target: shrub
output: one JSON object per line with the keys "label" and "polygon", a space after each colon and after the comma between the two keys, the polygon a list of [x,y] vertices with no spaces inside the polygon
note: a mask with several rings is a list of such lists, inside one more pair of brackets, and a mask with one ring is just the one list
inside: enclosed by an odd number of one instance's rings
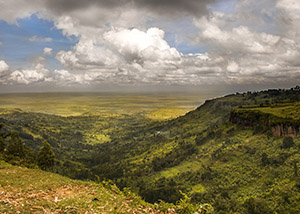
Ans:
{"label": "shrub", "polygon": [[55,161],[55,156],[51,148],[49,143],[45,140],[43,141],[43,145],[39,152],[37,157],[38,165],[42,170],[49,170],[53,168]]}
{"label": "shrub", "polygon": [[286,149],[290,148],[294,146],[294,143],[293,138],[289,137],[285,137],[283,140],[282,146],[281,147],[282,149]]}

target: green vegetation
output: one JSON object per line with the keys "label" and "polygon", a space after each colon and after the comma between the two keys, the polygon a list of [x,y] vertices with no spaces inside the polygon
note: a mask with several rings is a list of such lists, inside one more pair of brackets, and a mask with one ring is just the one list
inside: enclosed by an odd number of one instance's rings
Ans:
{"label": "green vegetation", "polygon": [[24,146],[17,132],[12,132],[11,135],[8,146],[7,147],[7,154],[10,155],[16,156],[22,158],[24,158],[25,155]]}
{"label": "green vegetation", "polygon": [[[207,101],[201,106],[185,115],[173,119],[165,120],[154,119],[153,115],[165,114],[167,107],[157,108],[153,111],[144,111],[149,103],[145,103],[142,111],[129,110],[124,103],[124,109],[131,114],[124,114],[117,111],[106,112],[102,114],[88,113],[70,116],[55,115],[12,109],[3,109],[0,113],[0,123],[4,124],[2,133],[18,132],[26,146],[31,148],[37,153],[43,140],[47,140],[55,153],[56,160],[54,171],[72,178],[83,179],[99,180],[111,179],[120,189],[125,191],[129,188],[148,202],[154,203],[163,200],[159,205],[161,210],[167,209],[174,206],[168,203],[177,204],[176,210],[181,206],[186,210],[196,210],[200,203],[207,212],[222,213],[298,213],[300,209],[299,201],[300,197],[300,180],[298,171],[300,160],[300,138],[295,135],[294,138],[274,134],[271,128],[276,124],[298,127],[300,92],[298,88],[287,90],[271,90],[231,95]],[[174,106],[169,103],[169,108],[173,110]],[[8,143],[8,136],[3,140]]]}
{"label": "green vegetation", "polygon": [[132,194],[127,196],[120,192],[116,186],[108,183],[100,183],[77,181],[55,174],[46,172],[40,170],[23,168],[0,162],[0,207],[1,213],[87,213],[161,213],[154,208],[154,206],[146,203]]}
{"label": "green vegetation", "polygon": [[235,109],[238,111],[243,111],[247,110],[254,111],[258,111],[267,114],[271,114],[277,117],[288,119],[290,119],[299,120],[300,116],[300,103],[277,103],[279,104],[267,105],[269,106],[263,105],[255,106],[244,106],[241,108]]}
{"label": "green vegetation", "polygon": [[258,131],[260,129],[272,131],[273,135],[278,136],[285,136],[300,137],[300,105],[298,101],[294,103],[280,103],[270,104],[267,106],[262,105],[258,106],[253,105],[251,106],[241,106],[235,109],[231,112],[230,121],[237,124],[245,126],[250,126]]}
{"label": "green vegetation", "polygon": [[3,153],[5,149],[6,146],[4,141],[1,135],[0,137],[0,153]]}
{"label": "green vegetation", "polygon": [[43,141],[43,145],[39,152],[37,156],[37,162],[39,167],[43,170],[49,170],[53,168],[54,166],[55,160],[55,156],[51,148],[49,143],[45,140]]}

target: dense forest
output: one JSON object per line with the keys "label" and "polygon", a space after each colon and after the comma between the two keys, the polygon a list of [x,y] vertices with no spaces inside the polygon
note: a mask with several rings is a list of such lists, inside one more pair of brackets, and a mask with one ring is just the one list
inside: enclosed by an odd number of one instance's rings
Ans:
{"label": "dense forest", "polygon": [[[22,164],[28,167],[36,164],[43,167],[38,160],[38,155],[48,142],[55,155],[55,162],[45,169],[77,179],[104,180],[112,180],[120,189],[129,188],[147,201],[153,203],[161,200],[170,203],[175,203],[185,197],[190,197],[191,203],[211,205],[216,213],[300,213],[300,174],[299,170],[300,162],[300,128],[300,88],[298,86],[290,89],[275,89],[258,92],[238,93],[207,101],[197,109],[175,119],[159,121],[145,117],[141,114],[131,115],[124,114],[114,117],[88,114],[84,115],[63,117],[61,116],[23,111],[19,109],[0,109],[1,139],[1,158],[14,164]],[[16,160],[9,155],[12,138],[18,139],[24,143],[22,158]]]}

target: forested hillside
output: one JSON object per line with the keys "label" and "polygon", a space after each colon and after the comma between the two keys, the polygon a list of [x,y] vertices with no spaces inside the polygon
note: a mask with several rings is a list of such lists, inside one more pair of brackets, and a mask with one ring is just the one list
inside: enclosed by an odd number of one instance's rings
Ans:
{"label": "forested hillside", "polygon": [[[300,139],[298,134],[299,126],[299,107],[300,95],[299,86],[288,90],[271,90],[256,92],[239,93],[207,101],[198,108],[182,116],[172,120],[156,121],[141,115],[123,115],[116,117],[104,117],[100,115],[85,115],[64,117],[55,115],[27,112],[16,109],[1,109],[0,122],[3,126],[1,130],[7,145],[11,131],[17,131],[25,144],[37,153],[43,140],[47,140],[51,146],[56,156],[54,171],[72,178],[85,179],[111,179],[121,189],[128,187],[149,202],[156,202],[160,200],[173,203],[183,198],[185,192],[190,197],[193,203],[202,204],[211,204],[216,213],[298,213],[300,209],[300,180],[299,176],[300,154]],[[287,127],[286,135],[283,128],[278,135],[277,127]],[[293,127],[293,134],[289,134],[289,127]]]}

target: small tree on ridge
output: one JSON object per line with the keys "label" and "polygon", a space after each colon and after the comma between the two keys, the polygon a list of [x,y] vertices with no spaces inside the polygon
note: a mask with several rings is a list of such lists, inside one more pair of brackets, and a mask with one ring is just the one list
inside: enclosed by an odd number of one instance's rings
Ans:
{"label": "small tree on ridge", "polygon": [[43,170],[49,170],[53,168],[55,161],[55,157],[54,153],[51,148],[50,144],[45,140],[43,141],[43,145],[39,152],[37,156],[38,166]]}
{"label": "small tree on ridge", "polygon": [[11,135],[7,148],[7,153],[10,155],[16,156],[22,158],[24,157],[24,147],[23,143],[20,138],[17,132],[13,131],[12,130]]}

